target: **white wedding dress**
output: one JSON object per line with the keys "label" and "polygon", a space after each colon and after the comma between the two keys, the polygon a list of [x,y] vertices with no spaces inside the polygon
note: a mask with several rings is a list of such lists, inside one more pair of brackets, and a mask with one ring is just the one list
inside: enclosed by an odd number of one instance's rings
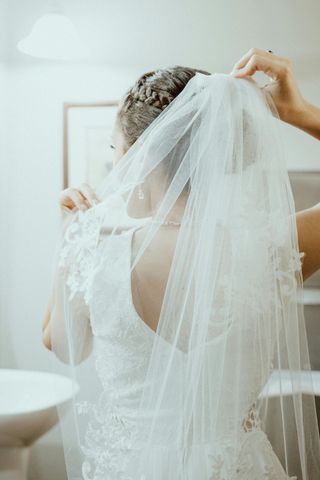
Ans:
{"label": "white wedding dress", "polygon": [[[53,306],[50,323],[53,350],[60,362],[56,362],[58,371],[71,377],[77,386],[72,408],[59,407],[68,480],[289,480],[319,480],[320,443],[314,396],[302,394],[313,390],[308,344],[300,293],[302,278],[294,202],[284,158],[278,121],[260,88],[253,82],[222,74],[209,75],[197,74],[171,103],[144,131],[114,167],[96,193],[101,202],[84,212],[74,212],[63,236],[53,291]],[[279,390],[271,401],[270,375],[277,373]],[[289,396],[282,385],[289,377],[295,394]],[[179,228],[162,228],[163,223],[178,220]],[[143,230],[134,234],[138,221]],[[303,380],[296,372],[304,371]]]}
{"label": "white wedding dress", "polygon": [[[282,480],[298,478],[287,476],[266,435],[261,428],[258,413],[254,405],[256,387],[254,374],[245,377],[251,379],[252,385],[246,384],[247,391],[252,393],[252,407],[239,430],[239,440],[238,455],[235,457],[228,452],[228,418],[221,418],[221,425],[217,429],[217,442],[214,447],[212,443],[193,445],[186,453],[183,460],[185,465],[183,478],[176,478],[174,473],[177,463],[181,460],[174,448],[167,449],[170,439],[174,437],[175,427],[174,420],[169,422],[164,418],[162,428],[158,428],[156,445],[151,453],[143,475],[136,476],[136,467],[142,445],[139,439],[145,423],[149,421],[152,412],[145,411],[141,414],[138,409],[155,334],[153,330],[139,317],[133,303],[131,288],[131,260],[132,238],[135,227],[116,236],[106,237],[101,246],[104,251],[104,258],[108,258],[107,264],[96,265],[95,272],[88,297],[90,320],[93,335],[96,372],[101,383],[101,395],[93,401],[76,402],[77,413],[84,419],[86,426],[85,439],[82,448],[85,459],[82,466],[83,480],[152,480],[154,472],[161,473],[161,478],[175,478],[179,480]],[[171,345],[162,339],[164,356]],[[174,358],[183,365],[184,359],[184,352]],[[179,385],[174,384],[171,389],[179,389]],[[218,343],[212,348],[219,348]]]}

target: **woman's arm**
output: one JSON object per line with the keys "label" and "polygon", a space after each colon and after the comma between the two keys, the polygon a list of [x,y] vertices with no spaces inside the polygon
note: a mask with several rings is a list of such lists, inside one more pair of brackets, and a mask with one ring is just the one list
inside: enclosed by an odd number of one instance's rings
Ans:
{"label": "woman's arm", "polygon": [[320,108],[317,107],[305,101],[305,107],[304,111],[300,112],[300,114],[293,119],[291,123],[302,130],[320,140]]}
{"label": "woman's arm", "polygon": [[252,48],[235,64],[231,74],[237,78],[242,78],[254,75],[257,71],[261,71],[274,80],[263,88],[270,94],[279,114],[281,120],[303,130],[318,139],[320,139],[320,109],[306,101],[302,95],[295,80],[292,63],[289,59],[275,55],[260,49]]}
{"label": "woman's arm", "polygon": [[[99,202],[99,201],[93,189],[87,184],[83,184],[78,188],[68,188],[61,192],[59,201],[61,209],[69,215],[73,212],[79,210],[85,210],[92,207],[94,205]],[[52,341],[51,322],[52,312],[55,306],[52,297],[48,304],[42,323],[42,341],[45,347],[52,351]],[[88,331],[87,335],[88,339],[88,351],[86,351],[85,355],[89,354],[89,349],[91,341],[89,328],[87,329],[87,323],[89,326],[89,321],[87,320],[83,322]],[[60,331],[63,331],[62,327]],[[80,325],[80,318],[79,323]]]}
{"label": "woman's arm", "polygon": [[[46,348],[53,351],[58,358],[64,363],[78,364],[85,360],[90,354],[92,349],[92,334],[89,309],[84,300],[82,295],[74,296],[72,300],[68,300],[64,297],[64,288],[58,271],[54,283],[51,298],[44,317],[42,329],[42,340]],[[66,311],[64,301],[68,301],[68,307]]]}
{"label": "woman's arm", "polygon": [[42,325],[42,341],[45,347],[50,350],[52,349],[51,339],[50,328],[51,308],[51,302],[47,305],[47,309],[45,313]]}
{"label": "woman's arm", "polygon": [[320,203],[313,207],[296,213],[296,218],[298,234],[299,250],[305,253],[305,256],[303,260],[302,269],[303,279],[305,280],[314,273],[320,269]]}

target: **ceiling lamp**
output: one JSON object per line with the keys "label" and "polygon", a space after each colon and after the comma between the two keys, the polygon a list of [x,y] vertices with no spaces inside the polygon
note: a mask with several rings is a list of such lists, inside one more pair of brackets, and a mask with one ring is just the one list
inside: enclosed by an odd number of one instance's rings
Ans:
{"label": "ceiling lamp", "polygon": [[88,49],[81,39],[74,24],[63,14],[59,12],[53,12],[41,16],[35,23],[29,35],[18,42],[17,47],[19,51],[31,56],[45,59],[58,60],[79,60],[87,57],[89,53]]}

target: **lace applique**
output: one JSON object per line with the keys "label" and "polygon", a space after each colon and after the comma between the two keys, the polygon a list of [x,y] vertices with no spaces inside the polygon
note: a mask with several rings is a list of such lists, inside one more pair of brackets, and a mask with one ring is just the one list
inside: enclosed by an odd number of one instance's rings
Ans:
{"label": "lace applique", "polygon": [[[229,242],[229,256],[226,250],[224,257],[220,259],[221,269],[225,271],[224,275],[220,273],[215,295],[211,308],[209,327],[209,338],[213,341],[220,336],[229,332],[235,319],[234,311],[244,307],[248,313],[252,312],[254,318],[258,318],[258,314],[268,314],[271,305],[276,309],[283,309],[291,300],[296,301],[298,284],[297,280],[298,274],[301,270],[304,253],[300,253],[292,244],[290,222],[280,211],[266,212],[263,199],[256,204],[250,199],[239,207],[238,216],[232,219],[228,225],[221,224],[226,238],[234,239],[233,243]],[[229,263],[234,265],[233,271],[237,272],[235,276],[230,270]],[[260,295],[263,289],[264,295]]]}
{"label": "lace applique", "polygon": [[82,468],[82,473],[84,480],[131,480],[131,476],[126,475],[126,467],[129,457],[132,453],[133,441],[136,430],[135,420],[125,415],[123,409],[118,405],[111,388],[110,391],[105,391],[101,394],[97,403],[82,402],[78,402],[76,406],[78,414],[88,415],[88,420],[84,443],[81,447],[86,459],[83,463]]}
{"label": "lace applique", "polygon": [[67,228],[65,232],[63,245],[60,253],[59,262],[59,268],[66,274],[67,278],[66,283],[70,290],[70,300],[78,293],[82,293],[87,303],[88,301],[86,294],[91,283],[95,256],[99,240],[99,235],[101,224],[101,214],[97,206],[84,212],[80,211],[76,214],[78,215]]}
{"label": "lace applique", "polygon": [[211,463],[211,475],[208,480],[297,480],[297,476],[289,477],[284,470],[280,462],[276,456],[268,439],[264,432],[259,429],[254,429],[247,433],[243,433],[242,440],[238,449],[238,454],[236,454],[230,445],[227,440],[219,445],[220,452],[215,454],[209,454],[209,459]]}
{"label": "lace applique", "polygon": [[261,420],[259,416],[257,408],[255,402],[250,409],[248,414],[247,416],[243,421],[242,426],[245,432],[250,432],[261,427]]}

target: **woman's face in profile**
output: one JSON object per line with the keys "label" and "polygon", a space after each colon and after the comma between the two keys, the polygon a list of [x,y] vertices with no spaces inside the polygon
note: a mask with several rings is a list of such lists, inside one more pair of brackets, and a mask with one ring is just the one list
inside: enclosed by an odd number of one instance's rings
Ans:
{"label": "woman's face in profile", "polygon": [[113,165],[114,167],[125,153],[126,153],[127,149],[125,143],[124,136],[119,125],[117,121],[116,121],[113,128],[112,135],[112,144],[114,148],[115,153],[113,161]]}

